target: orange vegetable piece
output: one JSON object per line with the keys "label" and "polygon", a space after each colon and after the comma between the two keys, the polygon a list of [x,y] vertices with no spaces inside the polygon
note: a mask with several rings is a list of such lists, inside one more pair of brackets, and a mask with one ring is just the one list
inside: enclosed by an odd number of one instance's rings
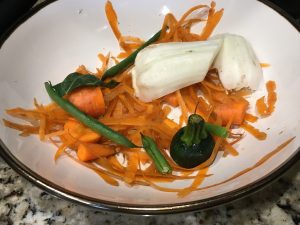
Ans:
{"label": "orange vegetable piece", "polygon": [[113,8],[112,3],[109,1],[107,1],[105,5],[105,10],[106,16],[110,25],[111,28],[114,34],[117,39],[118,40],[119,40],[121,36],[122,36],[118,26],[118,20],[117,15]]}
{"label": "orange vegetable piece", "polygon": [[77,150],[77,155],[79,160],[84,162],[94,160],[100,157],[104,157],[109,156],[115,154],[115,150],[114,147],[106,145],[101,144],[89,143],[80,143]]}
{"label": "orange vegetable piece", "polygon": [[241,125],[241,128],[245,129],[247,131],[251,134],[256,138],[259,140],[265,140],[267,138],[267,134],[266,133],[261,131],[249,124],[245,122],[245,123]]}
{"label": "orange vegetable piece", "polygon": [[260,63],[260,66],[263,67],[261,68],[270,67],[270,64],[268,63]]}
{"label": "orange vegetable piece", "polygon": [[268,113],[269,115],[274,112],[275,106],[275,104],[277,100],[277,93],[275,92],[276,88],[276,83],[273,81],[268,81],[266,84],[266,86],[268,93],[267,101],[268,105]]}
{"label": "orange vegetable piece", "polygon": [[214,30],[217,25],[221,19],[223,15],[224,9],[218,10],[220,11],[215,11],[215,8],[216,4],[213,0],[211,3],[211,7],[209,11],[209,16],[208,14],[207,22],[200,35],[200,40],[205,40],[210,37],[211,34]]}
{"label": "orange vegetable piece", "polygon": [[275,92],[276,88],[276,83],[273,81],[269,81],[266,83],[267,93],[268,91],[267,101],[267,105],[265,102],[265,96],[263,96],[256,101],[256,107],[259,114],[264,117],[271,115],[274,111],[275,107],[275,104],[277,100],[277,93]]}
{"label": "orange vegetable piece", "polygon": [[222,120],[222,124],[224,125],[228,123],[231,119],[232,117],[232,124],[239,125],[243,123],[247,108],[249,104],[246,100],[241,97],[232,96],[228,97],[229,96],[225,97],[223,96],[222,100],[223,101],[216,104],[214,109],[214,113]]}
{"label": "orange vegetable piece", "polygon": [[127,152],[126,156],[127,160],[127,166],[125,170],[124,176],[123,178],[126,183],[131,184],[134,182],[135,177],[138,170],[139,164],[139,160],[137,152]]}
{"label": "orange vegetable piece", "polygon": [[263,96],[259,98],[256,102],[256,106],[257,110],[260,115],[266,115],[267,110],[267,106],[265,102],[265,96]]}
{"label": "orange vegetable piece", "polygon": [[245,114],[245,119],[246,121],[254,123],[255,122],[258,120],[258,117],[248,113]]}
{"label": "orange vegetable piece", "polygon": [[164,101],[168,104],[174,107],[178,107],[179,105],[178,99],[175,92],[174,92],[172,93],[171,93],[163,97],[163,101]]}
{"label": "orange vegetable piece", "polygon": [[100,140],[101,136],[101,135],[93,131],[89,128],[86,127],[82,124],[76,120],[72,119],[70,119],[65,123],[64,127],[64,131],[65,129],[67,135],[72,136],[69,138],[73,138],[77,139],[82,142],[96,142]]}
{"label": "orange vegetable piece", "polygon": [[68,96],[68,100],[82,111],[89,115],[93,117],[98,117],[103,114],[104,114],[105,110],[105,104],[102,92],[100,88],[98,87],[82,87],[84,88],[79,88],[75,90]]}

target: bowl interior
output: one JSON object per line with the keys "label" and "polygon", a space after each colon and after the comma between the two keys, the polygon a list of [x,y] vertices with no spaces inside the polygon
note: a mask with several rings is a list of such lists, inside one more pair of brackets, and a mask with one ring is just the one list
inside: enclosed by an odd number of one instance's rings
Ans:
{"label": "bowl interior", "polygon": [[[300,102],[298,98],[300,94],[300,73],[298,67],[300,55],[300,37],[299,32],[277,13],[258,1],[247,0],[243,1],[233,0],[222,1],[216,0],[217,8],[225,8],[224,16],[214,33],[233,33],[242,35],[249,40],[261,62],[270,63],[270,67],[264,69],[264,77],[259,89],[251,96],[250,101],[253,106],[257,98],[266,94],[264,83],[269,80],[275,80],[277,85],[278,100],[274,114],[257,122],[255,126],[268,134],[267,140],[260,142],[247,133],[245,138],[237,145],[239,156],[218,157],[209,170],[211,176],[205,180],[201,187],[222,183],[215,186],[196,191],[183,198],[178,198],[176,194],[157,191],[150,187],[138,186],[131,187],[122,183],[117,187],[111,186],[102,181],[97,174],[65,157],[60,158],[55,164],[53,159],[56,150],[51,144],[39,142],[38,137],[23,138],[19,136],[17,131],[6,128],[0,122],[0,138],[12,154],[32,171],[66,190],[98,200],[144,206],[174,204],[208,199],[215,196],[228,193],[247,186],[258,180],[263,179],[288,161],[297,153],[300,142],[298,135],[300,131]],[[104,14],[104,0],[60,0],[50,4],[36,13],[15,30],[2,46],[0,52],[0,117],[10,119],[5,113],[5,109],[16,107],[33,107],[33,97],[37,98],[41,103],[46,104],[50,101],[44,88],[43,82],[50,80],[54,83],[61,81],[68,74],[72,72],[80,65],[85,65],[92,71],[101,66],[97,56],[99,52],[106,52],[119,53],[119,47],[110,29]],[[133,35],[146,39],[159,30],[165,14],[170,11],[178,17],[190,7],[196,4],[193,0],[180,1],[182,0],[148,1],[127,0],[123,1],[112,1],[119,17],[120,27],[124,34]],[[262,158],[288,139],[297,136],[287,147],[256,168],[227,182],[221,183],[244,169],[252,167]],[[177,181],[170,184],[162,184],[163,186],[180,188],[187,186],[191,181]]]}

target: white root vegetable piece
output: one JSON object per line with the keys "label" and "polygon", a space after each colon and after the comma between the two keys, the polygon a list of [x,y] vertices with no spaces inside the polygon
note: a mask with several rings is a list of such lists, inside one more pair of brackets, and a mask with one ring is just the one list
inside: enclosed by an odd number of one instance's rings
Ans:
{"label": "white root vegetable piece", "polygon": [[213,39],[215,40],[190,42],[178,42],[157,44],[151,45],[142,50],[137,56],[132,73],[132,78],[135,95],[143,101],[148,102],[159,98],[182,88],[198,82],[201,82],[205,77],[212,64],[214,59],[221,47],[222,43],[222,39]]}
{"label": "white root vegetable piece", "polygon": [[256,90],[263,76],[261,67],[257,58],[249,42],[243,37],[238,35],[230,34],[221,34],[223,35],[218,35],[213,38],[219,39],[222,38],[223,42],[222,46],[216,58],[212,67],[216,68],[218,70],[220,79],[223,85],[228,91],[233,89],[238,90],[245,87],[248,87],[253,90]]}

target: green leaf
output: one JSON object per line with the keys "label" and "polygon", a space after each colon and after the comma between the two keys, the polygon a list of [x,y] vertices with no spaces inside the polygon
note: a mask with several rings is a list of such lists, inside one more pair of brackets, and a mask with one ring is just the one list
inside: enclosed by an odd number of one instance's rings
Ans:
{"label": "green leaf", "polygon": [[112,88],[116,87],[119,83],[118,81],[112,80],[108,82],[105,82],[95,76],[90,74],[84,75],[75,72],[70,74],[62,81],[62,82],[55,85],[53,87],[58,95],[62,97],[63,96],[69,93],[77,88],[87,86],[98,86],[108,88]]}

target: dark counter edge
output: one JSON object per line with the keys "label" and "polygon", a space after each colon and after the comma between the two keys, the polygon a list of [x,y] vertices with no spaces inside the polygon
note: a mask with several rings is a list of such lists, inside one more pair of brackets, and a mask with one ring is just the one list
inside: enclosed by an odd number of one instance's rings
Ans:
{"label": "dark counter edge", "polygon": [[[150,205],[146,206],[142,205],[136,205],[104,201],[75,193],[65,189],[43,178],[28,168],[12,155],[1,139],[0,140],[0,155],[7,164],[18,173],[32,183],[43,190],[50,194],[77,204],[88,206],[95,209],[119,213],[142,215],[150,215],[169,214],[189,212],[207,209],[221,205],[247,196],[263,188],[280,177],[300,159],[300,148],[298,148],[293,156],[277,169],[259,180],[243,187],[237,190],[210,198],[202,200],[177,204],[159,205]],[[0,37],[0,50],[6,40],[14,31],[17,28],[24,22],[44,7],[56,1],[57,0],[46,0],[46,1],[36,6],[24,15]],[[283,10],[276,5],[266,0],[258,0],[272,8],[284,17],[300,32],[300,25],[289,15]]]}

